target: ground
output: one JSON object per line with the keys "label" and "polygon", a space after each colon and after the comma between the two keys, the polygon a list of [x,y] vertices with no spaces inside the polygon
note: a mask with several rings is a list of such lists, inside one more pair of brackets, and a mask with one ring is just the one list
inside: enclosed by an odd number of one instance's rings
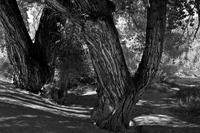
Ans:
{"label": "ground", "polygon": [[[97,96],[93,93],[85,92],[83,93],[87,95],[75,96],[71,94],[69,96],[70,101],[66,102],[66,106],[60,106],[56,104],[52,103],[48,100],[41,97],[13,87],[12,84],[6,82],[0,81],[0,133],[111,133],[111,132],[100,129],[90,122],[90,112],[93,106]],[[176,88],[172,88],[164,92],[150,89],[144,94],[142,98],[137,104],[135,111],[135,117],[132,119],[136,122],[129,123],[131,124],[135,123],[138,130],[143,133],[200,133],[200,116],[190,115],[183,111],[177,111],[178,106],[173,96],[177,90]],[[182,81],[187,82],[188,80],[184,79],[180,80],[180,81],[177,80],[176,82]]]}

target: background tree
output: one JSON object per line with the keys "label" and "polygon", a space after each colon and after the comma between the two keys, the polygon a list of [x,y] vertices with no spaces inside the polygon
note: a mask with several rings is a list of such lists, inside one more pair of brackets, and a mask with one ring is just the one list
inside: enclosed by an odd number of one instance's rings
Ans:
{"label": "background tree", "polygon": [[[72,41],[66,41],[66,37],[62,38],[61,34],[66,33],[61,28],[65,27],[66,20],[62,18],[62,16],[57,10],[52,8],[48,6],[44,6],[37,30],[35,36],[32,36],[32,41],[27,31],[32,32],[30,25],[28,21],[28,12],[31,7],[32,9],[34,5],[33,2],[37,2],[37,4],[40,4],[40,1],[31,0],[27,1],[18,0],[18,5],[15,1],[15,3],[10,3],[10,1],[6,2],[2,2],[2,12],[6,14],[1,16],[1,20],[4,25],[5,30],[9,37],[13,34],[17,35],[21,35],[20,38],[17,36],[12,36],[13,38],[7,38],[7,46],[8,56],[14,69],[15,73],[14,72],[15,77],[14,79],[17,86],[35,93],[38,93],[42,86],[47,83],[52,82],[55,75],[55,68],[59,66],[54,65],[57,63],[59,57],[65,65],[66,64],[76,64],[80,59],[75,58],[72,48],[71,50],[65,49],[65,53],[68,50],[68,55],[71,51],[71,55],[73,55],[73,63],[72,63],[72,59],[67,63],[65,58],[68,57],[67,61],[71,59],[67,54],[63,55],[62,60],[59,52],[63,53],[64,51],[58,51],[61,49],[61,45],[63,46],[62,48],[71,48],[64,46],[69,46],[69,42],[72,43]],[[9,7],[15,10],[8,11],[4,9],[4,5],[6,7],[11,6]],[[14,19],[5,19],[10,17],[11,13],[14,15]],[[72,69],[75,65],[71,65],[68,69]],[[9,29],[12,27],[16,27],[17,30]],[[76,55],[82,56],[81,52]],[[19,11],[18,7],[19,5],[21,12]],[[64,28],[65,31],[68,28]],[[37,8],[40,10],[42,8]],[[73,32],[69,34],[74,34]],[[22,48],[22,43],[24,43]],[[24,24],[25,21],[26,27]],[[78,48],[79,46],[75,47]]]}
{"label": "background tree", "polygon": [[[41,51],[44,50],[45,44],[40,43],[45,41],[40,40],[46,38],[39,38],[42,36],[38,36],[38,38],[34,41],[38,43],[33,43],[28,33],[25,25],[21,16],[17,3],[9,0],[10,1],[0,1],[1,5],[0,8],[1,14],[0,18],[3,25],[5,29],[7,36],[8,36],[7,41],[8,44],[7,47],[8,56],[11,63],[14,68],[15,74],[15,79],[17,84],[20,88],[28,90],[32,92],[37,93],[41,88],[52,76],[52,71],[49,67],[49,62],[44,62],[47,60],[43,53],[45,53],[48,51]],[[37,41],[37,40],[37,39],[41,41]],[[9,17],[12,16],[14,17]],[[44,16],[47,17],[49,16]]]}

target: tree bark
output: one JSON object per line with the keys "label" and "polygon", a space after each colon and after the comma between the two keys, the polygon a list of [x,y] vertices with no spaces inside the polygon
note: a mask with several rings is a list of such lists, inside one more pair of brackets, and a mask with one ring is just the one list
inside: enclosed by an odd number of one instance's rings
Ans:
{"label": "tree bark", "polygon": [[22,18],[21,14],[18,8],[16,1],[10,0],[0,0],[0,20],[2,23],[5,29],[8,38],[7,39],[8,44],[7,45],[7,50],[10,61],[14,69],[16,77],[15,77],[17,84],[17,86],[23,89],[36,93],[38,93],[41,88],[46,81],[49,77],[45,75],[46,71],[46,66],[49,64],[43,64],[47,62],[42,62],[44,57],[42,55],[40,58],[36,51],[42,51],[40,46],[38,47],[32,43],[32,40],[31,40]]}
{"label": "tree bark", "polygon": [[[71,11],[69,8],[65,10],[67,15],[73,12],[78,14],[80,18],[84,18],[84,22],[83,26],[85,37],[91,56],[93,65],[97,76],[98,86],[97,90],[99,101],[99,105],[94,113],[93,112],[92,118],[100,128],[108,129],[108,130],[125,132],[125,131],[129,126],[129,122],[133,117],[133,110],[135,106],[139,99],[150,84],[157,71],[160,61],[162,52],[166,20],[166,0],[162,1],[158,0],[149,0],[146,34],[146,45],[141,62],[140,61],[139,67],[134,76],[135,77],[131,77],[126,64],[124,58],[118,35],[118,33],[113,21],[112,14],[113,9],[115,9],[110,1],[106,0],[99,1],[97,0],[90,1],[82,0],[75,0],[71,5]],[[59,5],[60,3],[54,1],[51,3],[56,5],[64,13],[64,7]]]}
{"label": "tree bark", "polygon": [[119,131],[123,129],[128,128],[130,119],[132,119],[133,115],[133,110],[135,105],[145,90],[147,89],[156,73],[161,57],[163,46],[163,42],[165,29],[166,13],[166,1],[150,0],[149,2],[146,34],[146,47],[143,53],[143,56],[138,69],[133,78],[131,78],[126,65],[121,48],[117,31],[114,24],[112,20],[111,14],[107,14],[107,16],[103,19],[98,19],[95,21],[88,21],[85,25],[85,32],[86,38],[91,55],[93,63],[98,79],[99,86],[98,87],[99,107],[95,113],[93,117],[99,127],[108,129],[114,131]]}
{"label": "tree bark", "polygon": [[86,36],[85,37],[87,41],[91,56],[92,60],[93,66],[97,75],[98,86],[97,91],[99,99],[99,107],[93,116],[94,120],[99,127],[104,128],[110,129],[114,131],[118,131],[121,127],[123,122],[129,121],[130,120],[125,120],[126,118],[122,116],[117,116],[118,112],[123,111],[122,104],[123,103],[129,89],[131,89],[132,85],[131,77],[126,64],[125,61],[120,44],[118,34],[111,16],[107,16],[105,19],[99,20],[95,22],[89,20],[85,25],[84,30]]}

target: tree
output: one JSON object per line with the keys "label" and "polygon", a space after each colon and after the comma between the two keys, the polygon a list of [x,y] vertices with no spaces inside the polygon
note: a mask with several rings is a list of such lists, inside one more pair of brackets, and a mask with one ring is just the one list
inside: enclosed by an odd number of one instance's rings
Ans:
{"label": "tree", "polygon": [[[47,51],[46,47],[46,43],[51,40],[44,41],[45,38],[42,38],[41,34],[44,34],[45,30],[39,29],[40,33],[40,35],[37,35],[35,43],[32,42],[28,33],[20,12],[16,1],[11,0],[3,1],[5,0],[0,0],[0,20],[6,32],[8,45],[7,46],[7,50],[9,59],[14,68],[15,74],[15,79],[16,83],[21,89],[25,89],[35,93],[38,93],[41,88],[52,76],[52,70],[49,65],[47,60],[47,56],[45,55]],[[43,21],[40,25],[44,25],[47,23]],[[43,15],[43,17],[48,17],[48,15]],[[41,21],[44,19],[42,17]],[[57,23],[53,23],[51,24],[55,24]]]}
{"label": "tree", "polygon": [[[150,1],[142,0],[135,1],[131,0],[113,0],[117,6],[116,6],[109,0],[94,0],[90,1],[86,0],[46,0],[47,4],[50,8],[44,10],[36,37],[35,43],[32,42],[28,34],[16,3],[10,0],[5,1],[0,0],[0,19],[9,38],[8,52],[11,62],[15,68],[16,75],[18,76],[18,84],[24,88],[32,91],[37,92],[42,85],[43,84],[48,81],[48,78],[52,79],[52,72],[54,69],[54,55],[52,55],[51,48],[56,45],[60,37],[50,33],[54,33],[59,34],[56,24],[60,20],[60,16],[48,17],[56,12],[63,15],[77,25],[81,27],[84,34],[84,38],[89,49],[93,65],[97,76],[98,86],[97,90],[99,101],[98,100],[99,105],[94,112],[92,117],[99,127],[115,131],[124,130],[128,128],[130,119],[132,118],[134,106],[150,84],[156,73],[160,62],[163,46],[163,40],[165,31],[166,19],[166,6],[168,1],[168,29],[172,30],[176,28],[176,26],[182,26],[184,31],[186,25],[191,24],[192,26],[192,17],[195,13],[194,10],[199,16],[199,1],[197,0],[185,1],[187,0],[170,1],[148,0]],[[119,38],[118,32],[115,25],[112,14],[116,9],[118,13],[123,12],[129,13],[130,17],[138,5],[138,2],[143,2],[146,6],[145,10],[136,10],[144,13],[147,9],[147,18],[146,33],[145,46],[142,58],[138,68],[132,77],[125,61]],[[137,22],[134,24],[141,28],[145,27],[144,25],[140,26]],[[188,17],[187,21],[182,23],[184,18]]]}
{"label": "tree", "polygon": [[[91,55],[92,61],[97,77],[98,85],[97,90],[99,101],[99,105],[95,112],[94,110],[93,118],[97,125],[101,128],[110,129],[108,130],[117,131],[127,129],[129,125],[129,122],[133,115],[133,110],[135,105],[145,90],[147,89],[156,73],[161,57],[162,50],[163,46],[163,42],[165,30],[166,10],[166,1],[152,0],[149,1],[148,12],[147,17],[146,40],[146,46],[143,53],[143,56],[138,69],[133,78],[131,76],[126,65],[125,61],[120,43],[118,33],[113,21],[112,12],[116,9],[112,2],[105,0],[100,1],[96,0],[90,1],[80,0],[82,1],[76,0],[73,2],[68,1],[64,4],[58,1],[54,1],[48,0],[49,3],[68,16],[71,14],[75,14],[74,19],[76,23],[83,26],[83,31],[85,34],[85,38]],[[85,21],[81,21],[81,19]]]}

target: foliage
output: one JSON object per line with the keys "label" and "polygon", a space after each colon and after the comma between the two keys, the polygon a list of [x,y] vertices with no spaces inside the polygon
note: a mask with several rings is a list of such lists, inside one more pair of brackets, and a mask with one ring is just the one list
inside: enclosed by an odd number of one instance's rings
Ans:
{"label": "foliage", "polygon": [[174,31],[173,33],[172,31],[167,33],[166,32],[165,38],[165,42],[163,54],[162,59],[159,70],[157,73],[156,78],[160,80],[157,81],[163,81],[165,78],[173,76],[179,71],[181,65],[180,58],[183,54],[188,52],[189,49],[186,44],[187,40],[182,39],[185,37],[183,35],[179,33]]}
{"label": "foliage", "polygon": [[13,74],[14,72],[12,67],[7,57],[5,56],[1,57],[0,58],[0,74],[1,72],[0,76],[1,76],[6,79],[12,80]]}
{"label": "foliage", "polygon": [[13,75],[13,70],[12,66],[11,66],[7,56],[6,49],[6,43],[5,36],[4,32],[5,32],[2,25],[1,24],[0,22],[0,76],[6,79],[7,79],[11,80]]}
{"label": "foliage", "polygon": [[20,10],[22,16],[27,29],[32,39],[34,39],[35,31],[37,30],[40,16],[41,16],[42,7],[43,7],[41,2],[39,1],[41,0],[27,0],[29,1],[21,0],[17,0],[18,4],[18,6]]}
{"label": "foliage", "polygon": [[59,46],[57,46],[56,56],[57,54],[56,67],[58,84],[62,84],[62,88],[69,89],[74,86],[76,86],[82,82],[82,83],[88,79],[93,79],[94,77],[94,73],[88,52],[88,50],[85,43],[84,42],[81,34],[80,27],[76,27],[74,24],[67,20],[64,28],[61,25],[62,38],[60,41]]}
{"label": "foliage", "polygon": [[[66,1],[65,5],[70,9],[65,9],[71,13],[78,13],[74,16],[79,16],[82,21],[77,20],[80,27],[71,22],[67,21],[63,23],[61,22],[60,26],[62,39],[55,42],[55,53],[55,60],[58,76],[58,86],[63,90],[69,88],[69,84],[74,82],[84,75],[86,78],[91,72],[91,61],[88,60],[88,55],[85,40],[86,40],[92,56],[92,60],[95,70],[98,75],[99,87],[98,85],[99,105],[98,114],[100,115],[96,121],[101,128],[107,128],[116,131],[121,128],[128,128],[129,116],[133,116],[132,111],[137,101],[151,82],[158,69],[161,57],[162,51],[166,20],[166,1],[150,0],[148,4],[146,0],[134,0],[117,1],[113,0],[116,4],[115,21],[122,19],[126,22],[119,31],[120,31],[120,37],[122,44],[125,57],[126,55],[126,63],[121,48],[118,35],[113,22],[111,13],[115,10],[115,6],[109,1],[78,1],[74,1]],[[162,63],[160,72],[160,76],[169,76],[173,74],[177,71],[177,67],[173,66],[176,59],[186,51],[187,53],[187,48],[181,46],[185,45],[184,38],[185,34],[182,35],[173,33],[173,30],[178,28],[185,32],[187,25],[193,26],[193,21],[195,2],[191,3],[187,1],[179,0],[169,4],[168,15],[168,33],[167,31],[168,39],[166,42],[165,51],[166,58]],[[20,38],[22,42],[26,45],[31,47],[25,48],[30,56],[20,54],[19,59],[26,59],[20,62],[20,69],[25,69],[27,73],[21,73],[29,78],[22,78],[23,79],[28,79],[22,84],[28,88],[29,85],[25,85],[27,83],[31,81],[30,86],[31,84],[30,90],[37,88],[38,91],[47,79],[48,75],[41,81],[40,75],[45,75],[44,70],[48,70],[45,66],[49,67],[49,63],[42,60],[38,59],[43,51],[39,47],[35,48],[38,53],[31,54],[31,48],[33,47],[33,43],[26,42],[28,35],[26,34],[26,39]],[[19,1],[19,5],[26,24],[27,26],[27,11],[29,2]],[[126,64],[127,63],[131,72],[137,70],[133,77],[129,74]],[[148,11],[148,21],[146,21],[146,6],[150,4]],[[141,62],[140,59],[143,48],[144,51]],[[80,28],[84,28],[84,36],[81,31]],[[67,19],[78,19],[72,16]],[[32,86],[32,84],[40,83],[38,87],[35,85]],[[33,72],[29,72],[29,68],[32,68]],[[140,64],[138,69],[136,67],[140,61]],[[54,86],[49,88],[53,91]],[[120,122],[116,124],[113,120]],[[21,46],[20,42],[16,47]],[[58,93],[57,89],[53,94]],[[35,54],[37,58],[32,58]],[[26,60],[28,63],[23,65]],[[60,3],[53,0],[54,3]],[[32,75],[30,79],[28,74]],[[9,28],[7,28],[7,32],[9,32]],[[22,31],[26,33],[26,29]],[[20,50],[19,53],[24,51]]]}
{"label": "foliage", "polygon": [[172,2],[169,2],[168,7],[168,24],[167,28],[170,30],[176,29],[178,28],[182,28],[180,29],[184,30],[186,29],[188,25],[192,26],[194,25],[194,21],[193,17],[196,11],[194,8],[195,1],[193,0],[188,1],[186,0],[176,0]]}
{"label": "foliage", "polygon": [[114,15],[116,27],[117,28],[120,35],[121,44],[127,65],[132,75],[133,75],[136,70],[141,59],[141,58],[145,43],[146,14],[146,5],[145,1],[139,0],[134,1],[132,0],[121,0],[117,1],[113,0],[116,4],[116,11]]}
{"label": "foliage", "polygon": [[5,32],[3,28],[3,26],[0,21],[0,53],[4,53],[2,52],[4,51],[6,47],[6,42],[5,44],[6,40],[5,42],[5,36],[4,32]]}
{"label": "foliage", "polygon": [[170,58],[175,59],[177,58],[185,52],[187,52],[189,49],[186,44],[187,40],[184,40],[184,36],[180,33],[174,32],[173,32],[166,34],[165,39],[164,53],[168,55],[169,57]]}
{"label": "foliage", "polygon": [[[180,64],[184,62],[179,58],[187,54],[188,50],[189,52],[192,37],[196,21],[195,20],[194,15],[197,11],[194,6],[195,2],[193,0],[191,1],[178,0],[173,2],[172,1],[168,3],[167,14],[167,29],[165,37],[164,53],[163,60],[161,64],[160,71],[157,75],[158,77],[162,77],[165,75],[171,76],[176,73],[179,72]],[[116,3],[116,13],[115,11],[116,26],[119,32],[122,46],[126,61],[128,65],[129,69],[133,74],[137,67],[137,66],[140,61],[142,50],[144,49],[145,39],[146,17],[146,7],[148,4],[146,0],[135,0],[137,1],[129,0],[121,1],[123,0],[116,1],[114,0],[112,1]],[[171,63],[175,61],[177,63]]]}
{"label": "foliage", "polygon": [[[116,4],[116,9],[114,15],[116,26],[118,29],[123,50],[125,56],[126,62],[132,74],[134,73],[137,68],[139,62],[141,57],[144,46],[145,39],[146,17],[146,7],[148,4],[146,0],[111,0]],[[188,26],[194,26],[194,14],[198,12],[196,11],[194,5],[195,4],[194,0],[189,1],[179,0],[168,4],[168,25],[167,23],[168,32],[166,35],[165,48],[164,52],[170,59],[168,63],[166,62],[162,63],[160,69],[160,75],[171,75],[179,66],[174,64],[170,64],[171,61],[176,59],[181,56],[185,52],[187,52],[189,47],[185,45],[186,39],[184,34],[181,34],[181,32],[184,32]],[[34,27],[33,23],[37,22],[37,17],[39,17],[36,12],[42,9],[34,7],[36,2],[40,6],[43,1],[39,0],[30,0],[26,1],[22,0],[17,0],[20,9],[28,30],[34,34],[33,30],[36,30],[36,27],[31,29],[30,25]],[[35,8],[33,12],[32,13],[34,21],[32,23],[28,22],[29,17],[28,13],[31,9]],[[179,29],[180,31],[179,33],[172,31]],[[61,59],[58,59],[58,64],[61,63]],[[66,43],[63,39],[61,42]],[[60,47],[61,50],[65,47]],[[89,67],[91,67],[91,60],[90,63]],[[59,51],[58,53],[63,53]],[[76,31],[77,37],[78,35]],[[81,47],[83,46],[78,45]],[[60,46],[55,46],[58,47]],[[67,57],[70,58],[72,57]],[[93,73],[95,72],[90,72]]]}

